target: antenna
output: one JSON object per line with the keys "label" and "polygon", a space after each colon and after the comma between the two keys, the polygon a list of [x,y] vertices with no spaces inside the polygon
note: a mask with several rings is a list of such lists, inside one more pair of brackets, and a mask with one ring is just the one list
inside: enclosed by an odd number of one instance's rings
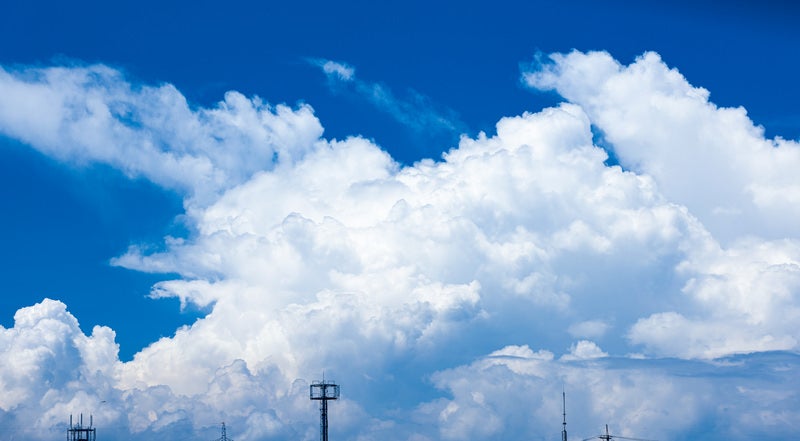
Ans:
{"label": "antenna", "polygon": [[323,373],[323,380],[320,382],[315,382],[310,385],[310,400],[320,400],[320,421],[321,441],[328,441],[327,401],[331,400],[335,400],[339,398],[339,386],[333,382],[325,382]]}
{"label": "antenna", "polygon": [[227,437],[226,432],[226,428],[224,420],[221,424],[221,437],[213,441],[235,441],[232,439]]}
{"label": "antenna", "polygon": [[605,440],[605,441],[609,441],[611,440],[611,436],[609,434],[608,424],[606,424],[605,427],[605,435],[600,435],[599,438]]}
{"label": "antenna", "polygon": [[563,412],[562,435],[562,441],[567,441],[566,420],[566,413],[565,396],[565,392],[562,388],[562,408]]}
{"label": "antenna", "polygon": [[597,438],[606,441],[610,441],[614,439],[630,440],[635,441],[654,441],[656,440],[637,438],[627,437],[616,435],[610,435],[609,432],[608,423],[605,426],[605,434],[598,435],[587,438],[581,441],[588,441]]}
{"label": "antenna", "polygon": [[90,414],[90,422],[88,427],[84,427],[83,422],[83,415],[81,412],[78,424],[73,424],[73,418],[70,414],[70,424],[67,430],[67,441],[95,441],[96,437],[96,430],[93,426],[93,416]]}

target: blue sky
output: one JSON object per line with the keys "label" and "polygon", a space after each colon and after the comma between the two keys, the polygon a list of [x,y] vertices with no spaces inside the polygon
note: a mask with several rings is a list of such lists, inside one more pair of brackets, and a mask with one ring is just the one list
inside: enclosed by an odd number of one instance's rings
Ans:
{"label": "blue sky", "polygon": [[[215,436],[219,420],[235,440],[315,438],[315,412],[302,387],[326,369],[342,382],[344,400],[333,409],[341,438],[446,439],[516,437],[547,439],[560,428],[539,425],[559,416],[559,390],[566,384],[577,440],[608,423],[625,436],[665,439],[782,439],[798,431],[797,359],[800,302],[797,157],[800,134],[797,7],[776,2],[638,4],[629,2],[374,3],[140,2],[132,3],[34,1],[4,6],[0,19],[0,193],[5,204],[0,252],[5,283],[0,309],[3,355],[28,354],[0,374],[0,417],[22,439],[46,439],[62,429],[68,413],[94,412],[115,439]],[[536,390],[533,403],[519,391]]]}

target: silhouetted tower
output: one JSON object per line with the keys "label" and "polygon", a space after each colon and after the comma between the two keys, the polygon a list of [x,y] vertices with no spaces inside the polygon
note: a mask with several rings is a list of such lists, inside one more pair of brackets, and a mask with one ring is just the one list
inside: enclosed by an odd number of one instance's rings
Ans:
{"label": "silhouetted tower", "polygon": [[96,437],[96,430],[93,426],[93,419],[91,414],[88,427],[83,426],[83,416],[81,413],[79,421],[77,424],[73,424],[73,419],[71,414],[70,417],[70,424],[67,433],[67,441],[95,441]]}
{"label": "silhouetted tower", "polygon": [[221,422],[221,437],[214,441],[235,441],[232,439],[227,437],[226,433],[226,429],[225,422]]}
{"label": "silhouetted tower", "polygon": [[599,435],[598,438],[602,439],[600,440],[609,441],[611,440],[615,437],[612,437],[609,433],[608,424],[606,424],[605,427],[605,435]]}
{"label": "silhouetted tower", "polygon": [[563,417],[562,430],[562,441],[567,441],[566,420],[565,394],[565,393],[566,392],[562,391],[562,413]]}
{"label": "silhouetted tower", "polygon": [[584,439],[583,441],[588,441],[597,438],[604,441],[610,441],[614,439],[619,439],[637,441],[654,441],[656,440],[651,440],[639,438],[626,437],[617,435],[610,435],[608,426],[606,423],[605,428],[605,434],[603,434]]}
{"label": "silhouetted tower", "polygon": [[310,400],[320,400],[320,421],[321,441],[328,441],[327,401],[332,400],[336,400],[339,396],[339,386],[334,383],[329,383],[325,381],[323,376],[322,382],[314,382],[310,387]]}

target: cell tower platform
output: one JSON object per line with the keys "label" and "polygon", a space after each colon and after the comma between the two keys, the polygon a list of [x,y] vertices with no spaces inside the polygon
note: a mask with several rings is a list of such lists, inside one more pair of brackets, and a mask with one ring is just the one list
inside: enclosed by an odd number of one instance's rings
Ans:
{"label": "cell tower platform", "polygon": [[310,387],[310,400],[320,400],[320,436],[321,441],[328,441],[327,401],[332,400],[337,400],[339,397],[340,390],[338,385],[332,382],[327,382],[323,378],[323,381],[312,383]]}
{"label": "cell tower platform", "polygon": [[92,416],[90,414],[89,425],[84,427],[83,420],[83,414],[81,414],[79,420],[76,424],[73,424],[73,418],[71,414],[69,427],[67,430],[67,441],[96,441],[96,430],[93,426]]}

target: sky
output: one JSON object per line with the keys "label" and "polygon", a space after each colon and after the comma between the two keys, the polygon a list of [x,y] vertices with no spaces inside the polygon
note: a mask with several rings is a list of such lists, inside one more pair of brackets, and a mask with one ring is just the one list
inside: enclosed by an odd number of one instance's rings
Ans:
{"label": "sky", "polygon": [[251,2],[121,2],[33,0],[2,5],[0,20],[0,258],[3,278],[0,313],[0,420],[9,440],[38,441],[64,436],[71,415],[91,415],[100,440],[217,440],[222,421],[235,441],[319,439],[319,404],[309,400],[309,384],[324,377],[341,385],[341,398],[329,406],[331,440],[549,440],[561,437],[564,392],[569,440],[583,440],[603,433],[655,440],[794,440],[800,429],[800,117],[798,6],[777,2],[591,2]]}

